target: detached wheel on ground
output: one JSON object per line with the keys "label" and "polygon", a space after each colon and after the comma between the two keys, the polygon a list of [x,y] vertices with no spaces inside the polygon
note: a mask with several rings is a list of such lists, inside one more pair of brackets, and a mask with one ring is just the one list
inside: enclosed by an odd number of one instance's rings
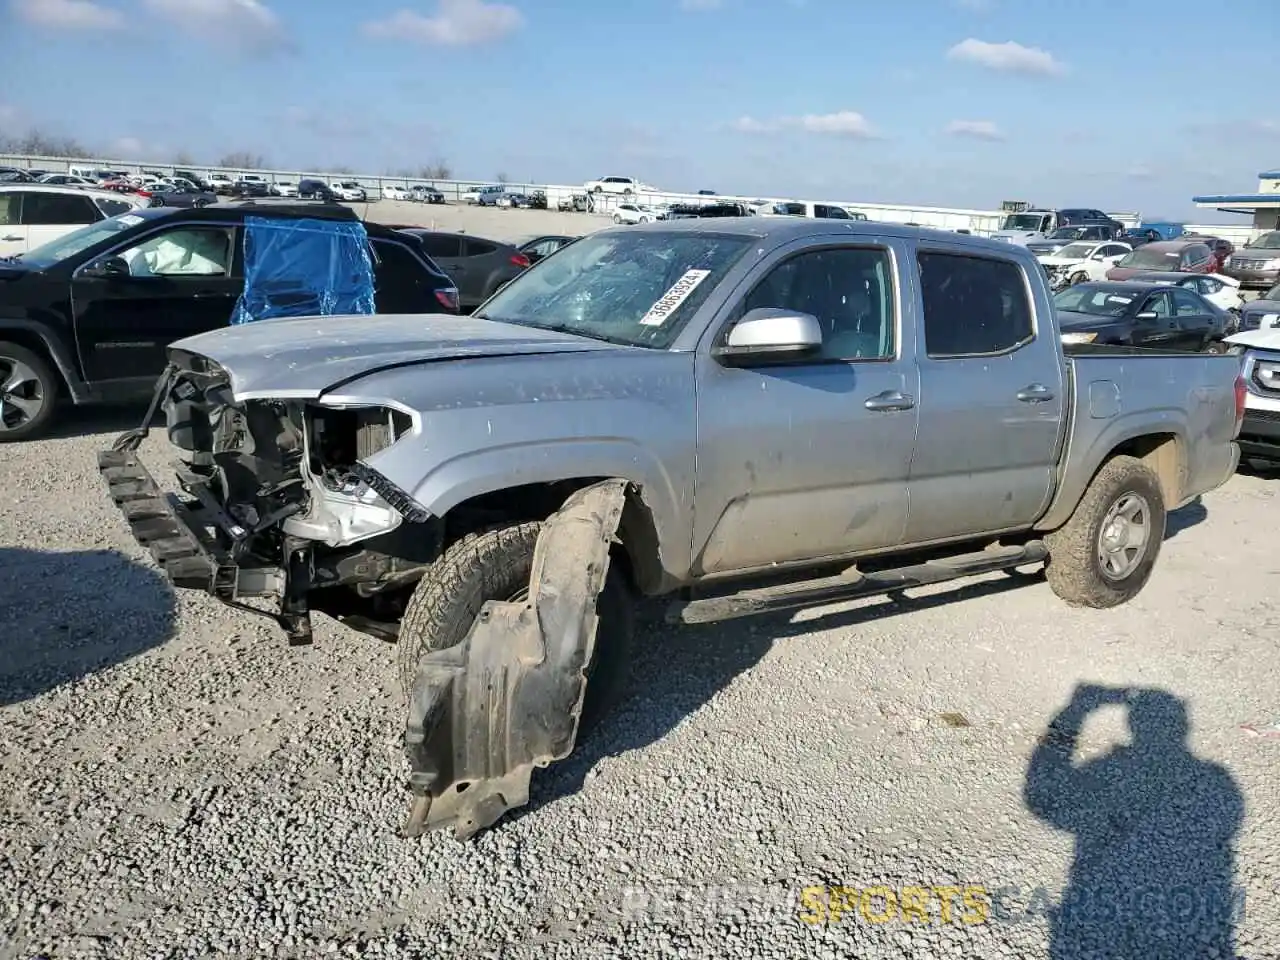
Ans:
{"label": "detached wheel on ground", "polygon": [[14,442],[36,438],[46,430],[54,415],[58,389],[57,378],[46,361],[34,352],[18,344],[0,341],[0,442]]}
{"label": "detached wheel on ground", "polygon": [[1142,460],[1120,455],[1107,462],[1097,473],[1067,524],[1044,538],[1050,554],[1044,570],[1050,586],[1059,597],[1074,605],[1105,609],[1132,599],[1145,586],[1161,548],[1166,529],[1166,508],[1158,476]]}
{"label": "detached wheel on ground", "polygon": [[[484,603],[491,600],[516,601],[527,596],[535,547],[541,523],[525,522],[472,533],[452,544],[419,582],[403,614],[397,648],[398,672],[406,696],[412,691],[420,661],[425,654],[457,645],[465,639]],[[616,561],[610,565],[606,582],[596,604],[599,622],[593,655],[586,669],[588,684],[579,734],[593,726],[621,694],[625,685],[635,621],[634,601],[627,580]]]}

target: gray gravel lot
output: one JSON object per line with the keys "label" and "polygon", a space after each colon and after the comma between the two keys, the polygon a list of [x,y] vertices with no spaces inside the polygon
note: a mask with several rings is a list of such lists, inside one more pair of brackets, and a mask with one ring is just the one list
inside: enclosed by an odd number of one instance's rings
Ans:
{"label": "gray gravel lot", "polygon": [[[1232,880],[1247,892],[1236,934],[1242,956],[1277,956],[1280,934],[1277,759],[1280,741],[1242,732],[1245,721],[1280,721],[1272,535],[1277,480],[1245,475],[1176,516],[1153,582],[1134,604],[1109,612],[1068,610],[1044,586],[997,578],[965,587],[914,591],[904,604],[873,600],[780,620],[679,631],[647,627],[630,698],[578,755],[536,780],[534,805],[467,846],[444,834],[407,842],[396,835],[406,811],[391,649],[320,617],[314,648],[289,649],[272,627],[198,596],[172,596],[134,545],[99,487],[93,455],[129,417],[79,415],[57,440],[0,447],[0,724],[3,800],[0,848],[0,957],[370,956],[975,957],[1047,955],[1046,899],[1056,902],[1073,874],[1073,835],[1042,822],[1023,801],[1029,761],[1048,721],[1083,681],[1168,691],[1190,706],[1190,751],[1160,738],[1116,755],[1121,768],[1074,786],[1074,817],[1082,841],[1076,883],[1191,885],[1193,897]],[[856,910],[825,926],[802,922],[801,886],[1016,886],[999,918],[942,924],[935,898],[928,922],[870,922]],[[1118,921],[1072,927],[1060,957],[1100,928],[1111,943],[1129,922],[1145,956],[1227,956],[1221,936],[1204,924],[1165,955],[1152,946],[1156,929],[1179,930],[1154,907],[1121,907]],[[1127,734],[1114,707],[1086,723],[1080,749],[1094,757]],[[157,467],[169,456],[154,433],[142,452]],[[1234,791],[1243,799],[1243,820],[1229,821]]]}

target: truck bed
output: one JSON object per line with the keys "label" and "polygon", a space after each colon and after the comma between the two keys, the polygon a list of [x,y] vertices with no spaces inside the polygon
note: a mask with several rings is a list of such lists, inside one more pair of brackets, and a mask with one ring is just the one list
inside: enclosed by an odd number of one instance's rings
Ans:
{"label": "truck bed", "polygon": [[1223,355],[1103,345],[1074,345],[1065,350],[1069,389],[1069,423],[1054,502],[1037,526],[1048,529],[1063,523],[1107,454],[1130,440],[1143,437],[1144,453],[1162,438],[1168,440],[1166,481],[1167,507],[1172,510],[1221,485],[1235,472],[1240,452],[1234,441],[1237,429],[1235,385],[1239,370],[1239,358]]}

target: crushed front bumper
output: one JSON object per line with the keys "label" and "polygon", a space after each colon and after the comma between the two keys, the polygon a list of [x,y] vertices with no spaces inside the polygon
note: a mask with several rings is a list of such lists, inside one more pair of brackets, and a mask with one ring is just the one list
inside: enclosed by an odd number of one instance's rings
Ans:
{"label": "crushed front bumper", "polygon": [[110,450],[99,452],[98,465],[112,501],[119,507],[135,540],[146,548],[174,587],[203,591],[228,604],[276,619],[285,629],[292,644],[310,641],[310,619],[244,606],[243,599],[267,597],[282,599],[287,596],[288,572],[281,566],[241,565],[210,531],[219,527],[231,538],[242,537],[245,532],[211,497],[186,500],[162,492],[134,450]]}

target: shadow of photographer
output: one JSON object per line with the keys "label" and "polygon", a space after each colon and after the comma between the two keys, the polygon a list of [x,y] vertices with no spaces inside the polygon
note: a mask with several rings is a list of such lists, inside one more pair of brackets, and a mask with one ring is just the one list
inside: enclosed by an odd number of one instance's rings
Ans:
{"label": "shadow of photographer", "polygon": [[[1047,824],[1075,835],[1075,853],[1068,884],[1049,916],[1052,960],[1089,957],[1128,958],[1148,960],[1234,957],[1234,928],[1241,900],[1234,883],[1233,840],[1243,818],[1244,801],[1240,791],[1225,768],[1192,755],[1185,741],[1190,728],[1185,702],[1163,690],[1110,688],[1088,684],[1077,687],[1070,702],[1054,717],[1033,754],[1026,776],[1024,799],[1030,810]],[[1072,762],[1081,726],[1088,715],[1109,704],[1127,707],[1130,742],[1084,762]]]}

